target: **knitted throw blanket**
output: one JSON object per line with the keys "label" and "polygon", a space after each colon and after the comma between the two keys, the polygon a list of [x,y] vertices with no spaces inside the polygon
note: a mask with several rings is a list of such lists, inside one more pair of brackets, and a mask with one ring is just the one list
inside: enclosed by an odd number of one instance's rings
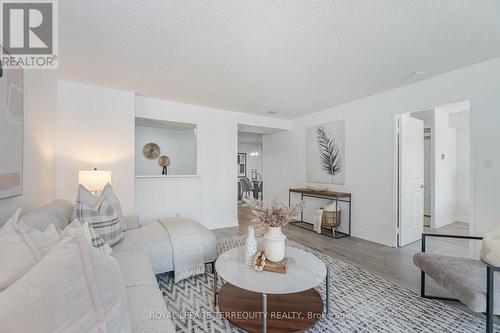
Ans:
{"label": "knitted throw blanket", "polygon": [[195,275],[202,274],[205,272],[204,252],[203,240],[201,235],[193,224],[197,222],[190,219],[184,218],[164,218],[157,221],[165,228],[169,235],[172,246],[173,256],[175,283]]}

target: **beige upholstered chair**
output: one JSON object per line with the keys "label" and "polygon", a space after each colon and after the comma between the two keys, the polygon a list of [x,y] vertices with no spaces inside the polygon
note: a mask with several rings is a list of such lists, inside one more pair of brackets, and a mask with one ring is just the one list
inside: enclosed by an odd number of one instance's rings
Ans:
{"label": "beige upholstered chair", "polygon": [[[418,253],[414,255],[413,261],[421,270],[421,297],[425,298],[449,301],[456,301],[461,302],[474,312],[486,314],[486,332],[489,333],[493,332],[493,315],[500,315],[500,284],[494,284],[495,277],[500,279],[500,267],[490,266],[478,259],[458,257],[427,253],[426,250],[426,239],[429,237],[452,238],[459,239],[482,240],[483,237],[434,234],[423,233],[422,236],[422,253]],[[457,298],[449,298],[426,295],[425,290],[425,280],[427,274],[435,281]]]}

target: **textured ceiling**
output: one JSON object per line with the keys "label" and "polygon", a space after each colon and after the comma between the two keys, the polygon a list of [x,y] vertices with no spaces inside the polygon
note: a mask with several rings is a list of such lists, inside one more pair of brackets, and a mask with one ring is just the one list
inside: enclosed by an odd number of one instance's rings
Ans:
{"label": "textured ceiling", "polygon": [[500,1],[496,0],[331,0],[327,1],[267,0],[142,1],[60,0],[60,78],[131,90],[147,96],[241,112],[264,114],[270,110],[276,111],[275,117],[293,118],[415,81],[412,72],[425,71],[431,76],[500,56]]}

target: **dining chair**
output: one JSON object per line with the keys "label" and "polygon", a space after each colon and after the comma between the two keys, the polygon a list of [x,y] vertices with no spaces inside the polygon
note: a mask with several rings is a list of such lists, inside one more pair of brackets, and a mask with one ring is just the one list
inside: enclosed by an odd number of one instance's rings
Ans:
{"label": "dining chair", "polygon": [[251,195],[252,191],[252,188],[251,183],[248,178],[244,177],[245,178],[240,178],[240,181],[242,192],[244,196],[248,196]]}
{"label": "dining chair", "polygon": [[259,200],[263,200],[263,181],[260,181],[260,182],[257,189],[257,196]]}

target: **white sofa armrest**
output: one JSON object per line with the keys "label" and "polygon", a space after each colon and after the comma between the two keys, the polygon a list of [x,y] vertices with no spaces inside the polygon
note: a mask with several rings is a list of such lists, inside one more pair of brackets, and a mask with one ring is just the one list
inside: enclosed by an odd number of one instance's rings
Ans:
{"label": "white sofa armrest", "polygon": [[140,228],[141,226],[140,220],[139,216],[134,214],[135,215],[131,215],[123,216],[123,218],[127,226],[127,230],[131,230]]}

